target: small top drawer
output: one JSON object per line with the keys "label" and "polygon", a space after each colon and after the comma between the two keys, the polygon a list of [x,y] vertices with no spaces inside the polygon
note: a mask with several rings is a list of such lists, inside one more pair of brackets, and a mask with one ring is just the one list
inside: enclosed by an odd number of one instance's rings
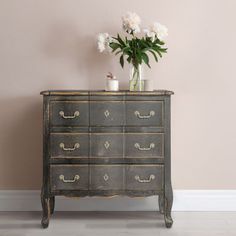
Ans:
{"label": "small top drawer", "polygon": [[88,102],[86,101],[53,101],[55,102],[51,102],[51,122],[52,126],[88,126],[89,122]]}
{"label": "small top drawer", "polygon": [[163,101],[127,101],[126,104],[126,122],[127,126],[151,126],[162,127],[164,126],[163,115],[164,117],[163,108]]}
{"label": "small top drawer", "polygon": [[104,101],[91,101],[90,104],[90,125],[93,126],[120,126],[124,125],[124,120],[125,122],[124,115],[125,117],[124,112],[125,111],[124,106],[124,102],[120,101],[110,101],[112,102]]}

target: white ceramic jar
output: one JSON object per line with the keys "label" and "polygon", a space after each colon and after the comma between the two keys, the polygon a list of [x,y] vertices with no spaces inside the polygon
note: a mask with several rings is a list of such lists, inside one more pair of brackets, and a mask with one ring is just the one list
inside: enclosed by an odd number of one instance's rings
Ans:
{"label": "white ceramic jar", "polygon": [[119,91],[119,81],[116,79],[107,79],[106,82],[106,91]]}

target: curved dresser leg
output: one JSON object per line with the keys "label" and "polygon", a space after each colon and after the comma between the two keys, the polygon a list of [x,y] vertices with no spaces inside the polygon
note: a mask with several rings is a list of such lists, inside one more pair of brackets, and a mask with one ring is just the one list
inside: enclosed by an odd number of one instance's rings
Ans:
{"label": "curved dresser leg", "polygon": [[54,213],[55,205],[55,196],[51,197],[50,198],[50,214],[52,215]]}
{"label": "curved dresser leg", "polygon": [[164,195],[162,194],[161,193],[158,197],[159,208],[159,212],[162,214],[164,214]]}
{"label": "curved dresser leg", "polygon": [[167,228],[171,228],[171,227],[173,223],[172,217],[171,216],[171,212],[173,201],[173,195],[172,188],[170,188],[168,192],[165,196],[164,201],[165,201],[164,204],[164,214],[165,224]]}
{"label": "curved dresser leg", "polygon": [[42,221],[41,219],[41,224],[43,228],[47,228],[49,224],[50,214],[50,198],[46,198],[42,195],[44,194],[41,194],[41,201],[43,212]]}

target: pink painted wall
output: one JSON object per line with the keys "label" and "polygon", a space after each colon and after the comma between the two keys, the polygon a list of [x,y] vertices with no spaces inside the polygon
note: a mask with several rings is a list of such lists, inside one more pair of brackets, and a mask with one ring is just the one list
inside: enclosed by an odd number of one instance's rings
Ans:
{"label": "pink painted wall", "polygon": [[121,30],[121,17],[127,10],[136,11],[142,18],[144,26],[154,21],[159,21],[168,26],[169,30],[168,46],[170,51],[159,64],[152,63],[152,70],[146,70],[146,76],[154,79],[155,89],[163,88],[176,91],[172,103],[172,155],[173,185],[175,189],[236,189],[236,156],[235,152],[236,138],[236,101],[235,97],[236,77],[235,63],[236,45],[235,15],[236,1],[232,0],[223,1],[217,0],[149,0],[145,1],[129,0],[110,1],[106,0],[93,1],[63,0],[0,0],[0,7],[0,156],[0,189],[39,189],[41,184],[42,154],[42,102],[39,92],[46,89],[104,89],[104,76],[109,71],[115,72],[122,85],[122,89],[128,87],[128,69],[122,70],[118,63],[118,59],[113,56],[99,54],[96,49],[95,35],[100,32],[108,32],[115,33]]}

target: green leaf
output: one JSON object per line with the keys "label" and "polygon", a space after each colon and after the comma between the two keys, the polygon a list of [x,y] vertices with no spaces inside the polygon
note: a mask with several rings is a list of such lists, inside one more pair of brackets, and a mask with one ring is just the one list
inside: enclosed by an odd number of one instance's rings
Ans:
{"label": "green leaf", "polygon": [[146,41],[146,43],[148,47],[152,47],[153,45],[153,41],[152,43],[151,38],[147,38]]}
{"label": "green leaf", "polygon": [[152,49],[156,51],[158,51],[161,47],[157,45],[153,45]]}
{"label": "green leaf", "polygon": [[161,53],[167,53],[167,48],[162,48],[158,46],[154,46],[152,49],[159,54],[160,57],[162,57]]}
{"label": "green leaf", "polygon": [[167,48],[159,48],[159,51],[163,53],[167,53]]}
{"label": "green leaf", "polygon": [[120,63],[123,69],[124,65],[124,56],[123,53],[120,57]]}
{"label": "green leaf", "polygon": [[150,54],[151,52],[154,57],[156,62],[158,62],[158,59],[154,51],[150,50],[149,49]]}
{"label": "green leaf", "polygon": [[147,49],[149,48],[149,46],[145,41],[141,41],[142,46]]}
{"label": "green leaf", "polygon": [[112,52],[116,51],[119,47],[120,49],[120,44],[113,42],[108,45],[112,48]]}
{"label": "green leaf", "polygon": [[132,50],[128,47],[124,48],[123,49],[123,53],[129,56],[130,55],[132,55]]}
{"label": "green leaf", "polygon": [[145,64],[150,68],[151,68],[149,64],[149,58],[147,54],[143,52],[142,54],[142,58]]}
{"label": "green leaf", "polygon": [[157,38],[156,38],[154,42],[154,44],[164,45],[166,43],[162,41]]}
{"label": "green leaf", "polygon": [[142,64],[142,54],[140,50],[137,50],[137,58],[136,56],[138,64]]}
{"label": "green leaf", "polygon": [[162,55],[160,51],[160,48],[158,47],[154,47],[153,50],[157,53],[158,53],[159,56],[162,57]]}
{"label": "green leaf", "polygon": [[115,55],[117,55],[123,51],[121,50],[120,50],[116,52]]}
{"label": "green leaf", "polygon": [[117,35],[117,39],[120,44],[124,47],[126,46],[125,42],[123,41],[119,35],[118,33]]}
{"label": "green leaf", "polygon": [[157,51],[158,55],[162,58],[162,55],[160,51]]}
{"label": "green leaf", "polygon": [[127,61],[129,64],[131,62],[132,56],[130,56],[132,55],[128,56]]}
{"label": "green leaf", "polygon": [[120,46],[118,43],[112,42],[108,45],[112,48],[115,48]]}

